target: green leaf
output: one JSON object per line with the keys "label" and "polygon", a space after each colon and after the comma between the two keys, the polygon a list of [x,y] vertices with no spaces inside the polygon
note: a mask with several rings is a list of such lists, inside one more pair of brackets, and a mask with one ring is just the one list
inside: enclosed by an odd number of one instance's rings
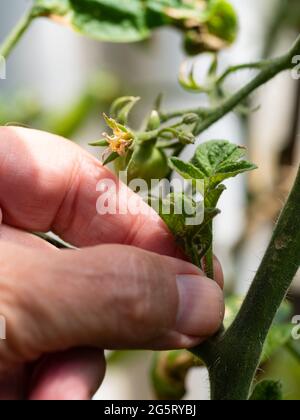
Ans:
{"label": "green leaf", "polygon": [[125,133],[129,133],[129,130],[123,125],[119,123],[114,119],[108,116],[104,113],[103,116],[106,123],[113,131],[118,129],[124,132]]}
{"label": "green leaf", "polygon": [[[175,237],[179,245],[183,250],[192,260],[196,264],[200,267],[201,265],[201,260],[211,246],[212,242],[211,221],[219,214],[219,210],[214,208],[212,209],[207,208],[204,210],[201,204],[195,202],[192,198],[188,197],[184,194],[173,194],[175,193],[169,195],[166,199],[160,201],[159,206],[159,214]],[[196,222],[193,224],[187,223],[192,220]]]}
{"label": "green leaf", "polygon": [[[247,151],[243,148],[227,141],[211,141],[203,144],[198,147],[191,163],[187,163],[177,158],[170,158],[170,167],[186,179],[201,179],[205,180],[207,188],[216,188],[223,180],[233,177],[241,173],[256,169],[256,166],[249,162],[241,159]],[[209,202],[216,203],[220,197],[224,190],[223,186],[207,198]]]}
{"label": "green leaf", "polygon": [[193,261],[195,263],[201,268],[201,260],[207,253],[211,248],[213,240],[212,227],[212,220],[221,212],[217,209],[209,209],[205,208],[205,216],[204,221],[200,227],[197,231],[192,239],[192,250],[197,253],[194,254]]}
{"label": "green leaf", "polygon": [[162,218],[165,222],[173,234],[178,238],[187,238],[192,235],[195,231],[199,229],[199,226],[191,226],[187,224],[187,218],[191,218],[196,216],[197,208],[197,203],[192,199],[183,194],[179,193],[171,193],[165,200],[161,200],[159,208],[159,213]]}
{"label": "green leaf", "polygon": [[156,352],[154,355],[151,370],[151,378],[154,391],[158,399],[181,400],[186,393],[186,379],[190,369],[196,366],[202,366],[202,363],[194,356],[189,352],[185,350],[173,350],[175,351]]}
{"label": "green leaf", "polygon": [[145,21],[145,6],[143,1],[137,0],[35,0],[36,6],[40,7],[50,17],[57,15],[62,18],[61,22],[86,35],[101,41],[116,42],[131,42],[140,41],[149,37],[151,32]]}
{"label": "green leaf", "polygon": [[105,166],[119,158],[119,154],[115,152],[111,153],[105,160],[104,159],[103,166]]}
{"label": "green leaf", "polygon": [[242,159],[246,152],[246,149],[226,141],[210,141],[199,146],[196,151],[191,163],[187,163],[177,158],[170,158],[170,168],[174,170],[186,179],[197,179],[204,180],[205,184],[205,206],[212,208],[216,207],[219,200],[226,188],[221,183],[226,179],[237,176],[238,174],[255,169],[257,167],[249,162]]}
{"label": "green leaf", "polygon": [[210,187],[213,187],[220,184],[222,182],[227,179],[235,177],[240,174],[251,171],[257,169],[257,166],[252,164],[252,163],[245,161],[241,161],[243,162],[237,162],[236,164],[226,165],[223,166],[219,168],[219,172],[210,178]]}
{"label": "green leaf", "polygon": [[194,157],[192,160],[192,164],[200,170],[205,176],[208,181],[209,188],[213,188],[215,187],[225,180],[236,176],[239,174],[256,169],[257,167],[253,164],[245,160],[241,160],[246,153],[246,149],[227,141],[219,140],[215,140],[200,145],[197,149]]}
{"label": "green leaf", "polygon": [[107,147],[109,143],[108,143],[107,139],[100,139],[102,140],[98,140],[93,142],[87,143],[90,145],[88,146],[99,147]]}
{"label": "green leaf", "polygon": [[214,35],[221,39],[230,43],[234,42],[237,35],[238,29],[238,23],[237,16],[233,7],[228,1],[222,0],[213,0],[208,2],[209,6],[207,12],[208,17],[207,18],[209,32]]}
{"label": "green leaf", "polygon": [[117,99],[116,99],[112,105],[110,112],[110,115],[119,123],[125,125],[128,121],[129,115],[133,108],[137,103],[140,99],[140,97],[122,97]]}
{"label": "green leaf", "polygon": [[[66,25],[83,34],[101,41],[125,43],[141,41],[149,38],[153,30],[162,26],[172,26],[186,33],[190,32],[190,22],[193,21],[193,32],[194,36],[192,42],[195,53],[201,52],[205,43],[202,34],[207,33],[212,37],[222,41],[217,43],[219,48],[234,40],[234,36],[228,36],[228,32],[233,29],[233,20],[232,16],[236,16],[230,4],[225,0],[211,1],[204,3],[197,0],[186,1],[180,0],[35,0],[34,16],[46,16]],[[205,39],[210,40],[209,36]]]}
{"label": "green leaf", "polygon": [[70,10],[70,4],[69,0],[34,0],[34,11],[35,9],[37,15],[40,14],[40,15],[45,14],[45,15],[52,14],[61,16],[67,14]]}
{"label": "green leaf", "polygon": [[261,361],[260,363],[262,364],[270,360],[273,355],[282,347],[286,345],[291,339],[292,335],[292,331],[294,326],[290,324],[274,324],[271,328],[266,340],[263,351]]}
{"label": "green leaf", "polygon": [[279,401],[283,400],[283,397],[282,386],[281,382],[269,380],[265,380],[257,384],[250,399],[252,401]]}
{"label": "green leaf", "polygon": [[187,163],[175,157],[174,157],[170,159],[169,164],[170,168],[175,171],[179,174],[185,179],[205,179],[205,174],[195,166],[191,163]]}
{"label": "green leaf", "polygon": [[225,300],[226,307],[224,323],[224,324],[227,330],[230,327],[239,311],[241,307],[243,302],[243,298],[241,296],[233,295],[229,297]]}
{"label": "green leaf", "polygon": [[211,191],[206,191],[205,196],[205,206],[209,208],[215,208],[217,205],[221,196],[226,189],[227,188],[223,185],[220,185],[214,189],[210,190]]}
{"label": "green leaf", "polygon": [[[227,188],[220,182],[242,173],[257,168],[253,164],[242,159],[245,154],[246,150],[239,146],[232,144],[227,141],[210,141],[199,146],[190,164],[175,157],[171,158],[168,165],[185,179],[192,180],[193,191],[200,191],[204,197],[204,205],[206,218],[210,211],[217,213],[206,223],[202,223],[201,229],[194,229],[188,230],[185,225],[184,218],[182,221],[179,215],[172,214],[167,217],[162,216],[169,227],[175,236],[180,238],[186,253],[196,265],[201,266],[201,260],[211,249],[213,238],[213,225],[212,220],[219,212],[216,208],[218,202],[222,194]],[[198,180],[203,181],[204,184],[199,185]]]}
{"label": "green leaf", "polygon": [[287,300],[285,300],[281,305],[276,315],[274,320],[274,324],[279,324],[286,323],[292,318],[294,309],[292,303]]}
{"label": "green leaf", "polygon": [[243,148],[225,140],[211,140],[213,141],[206,142],[202,144],[198,147],[192,160],[195,166],[196,166],[205,173],[207,177],[211,176],[216,173],[219,166],[226,163],[235,162],[245,156],[246,150]]}

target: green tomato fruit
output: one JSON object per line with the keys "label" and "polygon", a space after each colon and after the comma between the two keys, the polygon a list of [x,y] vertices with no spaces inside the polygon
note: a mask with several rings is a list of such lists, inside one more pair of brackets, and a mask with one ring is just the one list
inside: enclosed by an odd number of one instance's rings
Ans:
{"label": "green tomato fruit", "polygon": [[152,179],[156,179],[160,180],[168,176],[170,170],[168,164],[168,160],[166,155],[163,150],[158,149],[152,145],[138,145],[134,151],[130,153],[125,157],[118,158],[115,162],[115,167],[118,172],[127,170],[127,176],[128,182],[134,179],[144,179],[149,185]]}

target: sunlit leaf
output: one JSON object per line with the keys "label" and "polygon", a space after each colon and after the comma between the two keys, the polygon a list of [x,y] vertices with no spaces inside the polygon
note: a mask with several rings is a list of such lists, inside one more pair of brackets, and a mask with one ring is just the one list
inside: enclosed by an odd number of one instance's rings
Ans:
{"label": "sunlit leaf", "polygon": [[215,187],[225,180],[236,176],[239,174],[253,170],[257,168],[254,164],[242,159],[246,153],[246,149],[237,145],[231,143],[227,141],[219,140],[214,141],[210,141],[200,145],[197,150],[193,159],[192,160],[192,164],[200,170],[204,174],[208,181],[210,189],[211,188]]}

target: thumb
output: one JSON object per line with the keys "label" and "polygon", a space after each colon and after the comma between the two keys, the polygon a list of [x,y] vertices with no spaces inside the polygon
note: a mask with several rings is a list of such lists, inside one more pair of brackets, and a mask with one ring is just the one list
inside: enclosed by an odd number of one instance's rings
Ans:
{"label": "thumb", "polygon": [[161,349],[191,347],[216,332],[220,326],[224,311],[222,291],[216,283],[204,277],[203,273],[189,263],[130,247],[115,245],[107,245],[76,251],[55,251],[27,249],[6,243],[0,245],[0,311],[7,321],[7,340],[0,343],[0,356],[12,359],[12,361],[27,361],[36,359],[45,353],[61,351],[75,347],[124,348],[142,348]]}

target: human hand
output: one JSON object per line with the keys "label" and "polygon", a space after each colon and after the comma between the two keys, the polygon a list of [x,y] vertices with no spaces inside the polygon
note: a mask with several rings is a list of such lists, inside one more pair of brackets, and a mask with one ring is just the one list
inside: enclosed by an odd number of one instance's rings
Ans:
{"label": "human hand", "polygon": [[[72,143],[49,134],[18,128],[0,128],[0,203],[3,219],[0,228],[0,314],[7,320],[7,340],[0,341],[0,399],[90,399],[101,383],[105,372],[105,363],[102,349],[135,348],[156,349],[183,348],[197,345],[218,330],[224,314],[223,296],[219,286],[205,277],[198,268],[180,259],[181,255],[164,224],[154,211],[134,217],[130,214],[98,215],[96,211],[97,192],[96,185],[103,178],[115,179],[113,175],[94,158]],[[81,250],[60,251],[28,233],[29,231],[52,231]],[[220,265],[216,262],[217,281],[221,287],[223,280]],[[122,185],[117,193],[121,197],[134,194]]]}

